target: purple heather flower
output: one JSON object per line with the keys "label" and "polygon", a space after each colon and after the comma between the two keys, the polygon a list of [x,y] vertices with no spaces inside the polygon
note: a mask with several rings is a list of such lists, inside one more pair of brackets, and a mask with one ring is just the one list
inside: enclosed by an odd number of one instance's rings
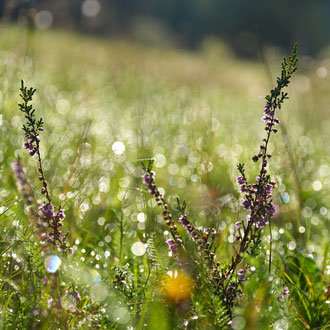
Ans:
{"label": "purple heather flower", "polygon": [[36,152],[36,151],[35,147],[34,147],[32,142],[25,142],[23,146],[24,146],[24,148],[28,150],[30,155],[33,156]]}
{"label": "purple heather flower", "polygon": [[65,211],[62,209],[60,209],[57,214],[58,216],[61,220],[65,219],[66,215],[65,216]]}
{"label": "purple heather flower", "polygon": [[170,239],[166,240],[167,245],[168,243],[169,248],[173,255],[176,255],[177,253],[177,247],[173,239]]}
{"label": "purple heather flower", "polygon": [[185,215],[181,215],[179,219],[179,221],[182,225],[186,227],[188,224],[189,226],[189,222]]}
{"label": "purple heather flower", "polygon": [[271,109],[270,110],[268,106],[267,108],[265,108],[264,112],[266,116],[271,117],[273,117],[275,112],[275,111]]}
{"label": "purple heather flower", "polygon": [[243,269],[239,269],[237,273],[239,277],[240,280],[243,281],[245,280],[245,274],[244,276],[245,273]]}
{"label": "purple heather flower", "polygon": [[211,231],[210,228],[205,228],[204,230],[205,234],[208,234],[206,235],[210,234]]}
{"label": "purple heather flower", "polygon": [[266,114],[263,118],[262,116],[262,121],[264,121],[266,123],[272,118],[267,115]]}
{"label": "purple heather flower", "polygon": [[148,174],[145,174],[141,177],[143,178],[143,182],[146,184],[148,184],[150,180],[150,178]]}
{"label": "purple heather flower", "polygon": [[236,283],[235,282],[231,282],[228,287],[227,291],[229,292],[227,293],[232,293],[236,287]]}
{"label": "purple heather flower", "polygon": [[265,187],[265,190],[267,194],[270,194],[271,193],[273,189],[273,185],[269,184],[268,183]]}
{"label": "purple heather flower", "polygon": [[268,224],[268,220],[263,217],[264,216],[259,216],[259,219],[258,217],[254,223],[255,223],[255,224],[258,228],[263,227],[264,227]]}
{"label": "purple heather flower", "polygon": [[267,214],[271,217],[275,215],[277,211],[274,205],[272,204],[270,204],[266,206],[266,210]]}
{"label": "purple heather flower", "polygon": [[26,190],[27,186],[27,182],[24,171],[19,162],[20,161],[13,162],[11,166],[15,174],[17,180],[17,184],[19,191],[23,191]]}
{"label": "purple heather flower", "polygon": [[244,200],[242,204],[242,206],[246,209],[247,209],[251,206],[251,202],[247,200]]}
{"label": "purple heather flower", "polygon": [[236,178],[238,179],[237,180],[238,184],[240,184],[241,185],[246,183],[246,179],[244,177],[240,176]]}
{"label": "purple heather flower", "polygon": [[285,287],[283,292],[284,293],[280,295],[280,299],[284,299],[287,298],[290,292],[290,291],[288,287]]}
{"label": "purple heather flower", "polygon": [[152,172],[144,174],[142,177],[143,178],[143,182],[147,185],[149,192],[156,197],[157,190],[155,185],[154,182],[155,173],[152,170]]}
{"label": "purple heather flower", "polygon": [[76,290],[74,290],[72,294],[72,295],[77,301],[81,300],[81,297],[78,291]]}
{"label": "purple heather flower", "polygon": [[33,308],[32,312],[33,316],[39,316],[40,314],[40,310],[37,308]]}
{"label": "purple heather flower", "polygon": [[216,229],[214,228],[213,227],[211,232],[214,236],[216,233]]}
{"label": "purple heather flower", "polygon": [[242,227],[241,226],[241,222],[239,221],[235,223],[235,226],[238,228]]}
{"label": "purple heather flower", "polygon": [[50,203],[46,203],[39,207],[39,209],[41,212],[45,217],[45,218],[49,220],[49,219],[53,218],[56,214],[54,211],[54,206]]}
{"label": "purple heather flower", "polygon": [[49,299],[48,297],[47,304],[48,308],[51,308],[53,302],[53,298],[51,296]]}

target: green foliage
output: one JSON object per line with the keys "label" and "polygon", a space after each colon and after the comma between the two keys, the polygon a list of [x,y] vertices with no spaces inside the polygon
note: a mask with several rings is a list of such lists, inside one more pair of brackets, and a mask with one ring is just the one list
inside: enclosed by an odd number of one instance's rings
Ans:
{"label": "green foliage", "polygon": [[323,273],[317,266],[314,260],[301,254],[290,256],[288,256],[286,262],[286,269],[285,277],[292,290],[291,297],[294,302],[294,309],[297,316],[297,326],[305,326],[312,329],[318,327],[329,326],[329,309],[327,301],[328,291],[327,286],[328,284]]}
{"label": "green foliage", "polygon": [[185,214],[186,208],[187,206],[185,201],[184,201],[181,203],[179,198],[177,198],[177,210],[179,213],[180,214]]}

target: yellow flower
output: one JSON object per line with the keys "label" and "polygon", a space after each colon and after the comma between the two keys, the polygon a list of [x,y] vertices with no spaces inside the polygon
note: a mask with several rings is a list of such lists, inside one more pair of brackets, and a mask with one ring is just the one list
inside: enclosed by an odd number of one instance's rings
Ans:
{"label": "yellow flower", "polygon": [[189,275],[181,271],[174,270],[176,271],[169,271],[163,280],[163,291],[164,295],[170,302],[175,303],[179,303],[184,301],[190,298],[192,293],[193,287],[193,282]]}

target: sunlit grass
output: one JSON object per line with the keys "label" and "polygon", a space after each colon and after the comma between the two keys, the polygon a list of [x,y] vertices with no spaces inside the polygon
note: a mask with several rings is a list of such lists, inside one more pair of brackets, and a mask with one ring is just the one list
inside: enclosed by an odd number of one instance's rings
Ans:
{"label": "sunlit grass", "polygon": [[[217,257],[222,263],[231,257],[234,222],[243,214],[239,207],[241,198],[235,180],[237,173],[236,166],[239,161],[248,164],[248,176],[258,173],[250,157],[258,151],[258,145],[264,134],[261,118],[265,101],[264,96],[272,85],[280,58],[278,50],[268,50],[265,54],[268,62],[264,63],[235,59],[225,45],[209,42],[198,52],[192,53],[182,50],[149,48],[132,42],[95,39],[59,31],[38,32],[9,26],[0,26],[0,192],[1,266],[2,324],[6,323],[19,305],[17,299],[29,295],[29,281],[37,283],[32,274],[21,286],[21,273],[26,255],[44,272],[43,263],[23,239],[32,232],[23,203],[14,204],[20,198],[10,166],[19,156],[38,198],[39,182],[35,173],[36,164],[23,150],[22,125],[24,119],[17,109],[20,79],[38,90],[33,104],[46,123],[41,145],[49,186],[57,204],[66,209],[65,231],[69,232],[68,239],[76,252],[61,265],[63,281],[78,287],[83,298],[78,306],[72,306],[73,300],[61,293],[66,310],[87,310],[89,318],[77,317],[76,322],[84,326],[99,324],[105,326],[107,321],[141,328],[145,321],[155,325],[155,314],[160,313],[164,320],[164,328],[171,327],[171,307],[162,308],[161,281],[173,262],[168,256],[165,230],[154,202],[142,189],[141,178],[141,159],[154,157],[158,185],[163,188],[168,203],[175,210],[176,196],[186,200],[193,222],[198,225],[217,228]],[[302,254],[308,263],[314,260],[321,275],[311,279],[316,282],[328,275],[326,246],[329,234],[330,202],[330,150],[329,79],[330,61],[326,58],[308,61],[302,57],[298,73],[289,90],[290,97],[281,114],[282,128],[270,145],[273,156],[270,170],[278,183],[274,200],[280,211],[273,221],[273,274],[267,275],[269,246],[267,228],[260,259],[252,261],[254,277],[247,283],[241,306],[237,311],[237,329],[263,327],[282,321],[278,328],[291,324],[297,316],[302,324],[318,324],[308,320],[309,316],[281,304],[277,298],[285,286],[284,266],[289,264],[295,254]],[[156,252],[145,251],[142,255],[134,253],[133,243],[146,241]],[[122,271],[126,284],[117,291],[113,286],[113,280]],[[204,323],[190,317],[189,324],[202,327]],[[202,293],[196,293],[195,301],[208,300]],[[303,276],[289,269],[287,276]],[[309,288],[312,297],[317,283]],[[38,304],[38,293],[34,294],[34,304]],[[140,321],[134,324],[134,314]]]}

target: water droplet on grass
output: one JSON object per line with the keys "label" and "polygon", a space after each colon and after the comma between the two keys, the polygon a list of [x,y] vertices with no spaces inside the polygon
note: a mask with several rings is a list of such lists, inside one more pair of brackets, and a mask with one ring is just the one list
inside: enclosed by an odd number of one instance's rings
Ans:
{"label": "water droplet on grass", "polygon": [[294,241],[290,241],[288,244],[288,249],[290,250],[294,250],[296,247],[296,243]]}

